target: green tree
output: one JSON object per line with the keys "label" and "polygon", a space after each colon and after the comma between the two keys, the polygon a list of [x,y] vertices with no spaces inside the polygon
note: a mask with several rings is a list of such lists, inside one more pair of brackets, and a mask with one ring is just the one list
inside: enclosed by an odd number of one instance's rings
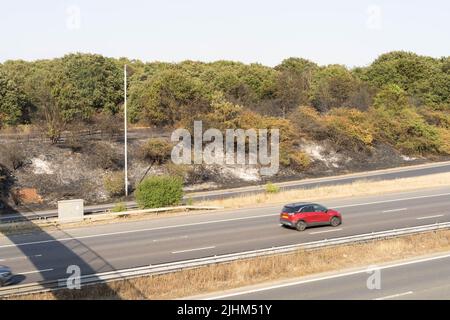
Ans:
{"label": "green tree", "polygon": [[25,104],[25,96],[19,89],[14,81],[8,78],[6,74],[2,71],[0,71],[0,128],[4,125],[14,125],[19,123],[22,119],[22,109]]}
{"label": "green tree", "polygon": [[52,93],[58,104],[61,109],[62,116],[67,122],[76,118],[88,119],[97,111],[105,111],[115,114],[119,109],[119,107],[122,102],[123,90],[123,74],[119,65],[114,59],[106,58],[100,55],[92,54],[69,54],[56,61],[58,67],[55,74],[51,75],[55,80],[52,89]]}
{"label": "green tree", "polygon": [[330,65],[318,71],[313,81],[311,92],[311,102],[314,107],[320,111],[326,111],[332,108],[347,106],[350,99],[355,93],[358,86],[358,81],[352,74],[352,73],[343,66],[339,65]]}

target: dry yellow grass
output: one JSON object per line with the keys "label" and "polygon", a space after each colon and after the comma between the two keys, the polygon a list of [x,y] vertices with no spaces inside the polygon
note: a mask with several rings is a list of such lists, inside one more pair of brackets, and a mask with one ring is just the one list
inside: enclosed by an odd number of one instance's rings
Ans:
{"label": "dry yellow grass", "polygon": [[13,299],[171,299],[190,296],[255,284],[268,281],[287,279],[293,275],[301,276],[353,267],[358,267],[413,257],[425,254],[448,251],[450,250],[450,230],[439,231],[365,243],[333,247],[310,251],[300,251],[289,254],[268,257],[264,257],[182,271],[164,275],[144,277],[128,280],[117,281],[106,284],[89,286],[79,290],[63,290],[53,293],[45,293],[20,296]]}
{"label": "dry yellow grass", "polygon": [[354,182],[349,184],[326,186],[308,189],[302,189],[283,191],[276,193],[265,193],[241,196],[226,199],[205,201],[196,204],[200,205],[221,206],[227,208],[237,208],[251,206],[256,204],[279,203],[284,203],[301,199],[306,199],[311,200],[359,196],[384,194],[391,192],[410,191],[418,189],[427,188],[450,186],[450,173],[441,173],[417,177],[375,181],[367,180]]}

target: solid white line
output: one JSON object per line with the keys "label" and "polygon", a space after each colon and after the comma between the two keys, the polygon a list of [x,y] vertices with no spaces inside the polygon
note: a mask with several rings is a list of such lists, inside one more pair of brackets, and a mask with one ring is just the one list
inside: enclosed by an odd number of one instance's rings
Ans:
{"label": "solid white line", "polygon": [[358,206],[369,205],[374,204],[387,203],[401,201],[411,200],[428,198],[435,197],[446,196],[450,195],[450,193],[444,193],[442,194],[431,195],[412,197],[404,198],[400,198],[396,199],[379,201],[372,202],[362,203],[348,205],[336,206],[332,208],[344,208]]}
{"label": "solid white line", "polygon": [[384,213],[389,213],[394,212],[405,211],[408,209],[406,208],[401,208],[397,209],[394,209],[381,211]]}
{"label": "solid white line", "polygon": [[[221,299],[230,297],[243,295],[276,289],[298,285],[314,282],[332,279],[344,277],[358,274],[363,273],[367,273],[367,267],[360,270],[326,276],[304,280],[301,280],[289,283],[274,285],[262,288],[248,290],[207,298],[205,300]],[[388,265],[377,267],[378,270],[388,269],[419,263],[442,259],[450,258],[450,253],[441,256],[437,256],[415,260],[397,263],[396,264]]]}
{"label": "solid white line", "polygon": [[334,229],[323,231],[312,232],[308,234],[314,235],[312,234],[317,234],[326,233],[340,231],[343,229],[341,228],[337,228],[339,229]]}
{"label": "solid white line", "polygon": [[208,246],[210,247],[206,247],[191,249],[177,251],[173,251],[172,254],[182,253],[196,251],[211,249],[215,248],[215,246]]}
{"label": "solid white line", "polygon": [[401,293],[388,296],[377,298],[373,299],[376,300],[383,300],[395,298],[407,295],[413,294],[412,290],[407,292]]}
{"label": "solid white line", "polygon": [[444,216],[441,214],[442,215],[439,215],[427,216],[415,218],[418,220],[423,220],[425,219],[436,218]]}
{"label": "solid white line", "polygon": [[18,273],[21,275],[28,274],[39,273],[52,271],[55,270],[51,268],[49,269],[38,270],[34,271],[24,272]]}
{"label": "solid white line", "polygon": [[[72,240],[93,238],[134,233],[168,229],[193,226],[200,225],[204,225],[225,222],[244,220],[273,216],[278,216],[279,212],[275,214],[271,214],[257,215],[245,217],[226,219],[215,220],[193,223],[158,227],[125,231],[114,232],[101,234],[95,234],[91,235],[57,239],[46,240],[13,244],[5,245],[1,245],[0,248],[16,247],[30,245],[41,244],[55,242],[71,241]],[[375,204],[409,200],[427,198],[445,196],[450,195],[450,193],[443,193],[445,194],[440,194],[407,198],[394,199],[390,200],[378,201],[372,202],[338,206],[332,208],[342,208],[360,206]]]}

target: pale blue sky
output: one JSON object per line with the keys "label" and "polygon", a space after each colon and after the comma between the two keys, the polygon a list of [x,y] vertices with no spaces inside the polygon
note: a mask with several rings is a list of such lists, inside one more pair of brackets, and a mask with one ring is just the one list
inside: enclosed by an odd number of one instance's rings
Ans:
{"label": "pale blue sky", "polygon": [[261,63],[272,66],[277,64],[286,57],[294,56],[307,58],[322,64],[339,63],[351,66],[368,64],[381,53],[393,50],[406,50],[437,57],[450,55],[450,1],[442,0],[389,0],[293,1],[289,0],[265,1],[226,0],[221,1],[205,0],[142,1],[136,0],[121,1],[115,0],[43,0],[36,1],[11,0],[0,0],[0,62],[10,59],[34,59],[58,57],[70,52],[82,52],[99,53],[114,57],[124,56],[149,61],[159,60],[172,62],[188,59],[206,61],[222,59]]}

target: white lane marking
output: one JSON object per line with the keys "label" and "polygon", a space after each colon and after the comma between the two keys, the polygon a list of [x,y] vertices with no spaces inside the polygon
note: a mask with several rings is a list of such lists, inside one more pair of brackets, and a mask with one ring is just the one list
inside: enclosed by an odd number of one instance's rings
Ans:
{"label": "white lane marking", "polygon": [[334,229],[322,231],[320,231],[308,233],[312,235],[317,234],[325,233],[334,232],[340,231],[343,229],[341,228],[337,228],[339,229]]}
{"label": "white lane marking", "polygon": [[187,234],[186,236],[173,237],[157,239],[151,240],[154,242],[161,242],[175,240],[182,239],[186,239],[188,238]]}
{"label": "white lane marking", "polygon": [[55,269],[49,268],[51,269],[47,269],[32,271],[17,273],[20,275],[28,274],[39,273],[52,271]]}
{"label": "white lane marking", "polygon": [[398,209],[385,210],[381,212],[383,213],[389,213],[394,212],[405,211],[408,209],[406,208],[400,208]]}
{"label": "white lane marking", "polygon": [[208,247],[196,248],[192,249],[182,250],[177,251],[173,251],[172,254],[182,253],[196,251],[204,250],[213,249],[216,247],[214,246],[210,246]]}
{"label": "white lane marking", "polygon": [[444,216],[445,215],[440,214],[442,215],[439,215],[427,216],[415,218],[418,220],[422,220],[427,219],[436,218]]}
{"label": "white lane marking", "polygon": [[376,298],[373,300],[383,300],[395,298],[407,295],[413,294],[412,290],[407,292],[401,293],[387,296],[383,297]]}
{"label": "white lane marking", "polygon": [[[262,288],[246,290],[244,291],[231,293],[212,297],[204,299],[206,300],[222,299],[225,298],[249,294],[276,289],[293,286],[314,282],[332,279],[350,276],[367,272],[367,267],[360,270],[326,276],[304,280],[301,280],[289,283],[274,285]],[[450,253],[441,256],[437,256],[415,260],[397,263],[396,264],[380,266],[376,269],[380,270],[394,268],[409,265],[426,262],[442,259],[450,258]]]}
{"label": "white lane marking", "polygon": [[431,195],[412,197],[404,198],[402,198],[387,200],[380,201],[361,203],[346,205],[332,207],[335,208],[344,208],[358,206],[369,205],[374,204],[387,203],[401,201],[411,200],[428,198],[435,197],[447,196],[450,195],[450,193],[445,193],[441,194]]}
{"label": "white lane marking", "polygon": [[37,254],[39,255],[28,256],[16,257],[0,259],[0,262],[10,261],[13,260],[30,259],[31,258],[42,257],[42,254]]}
{"label": "white lane marking", "polygon": [[185,224],[158,227],[132,230],[115,232],[83,236],[46,240],[5,245],[1,245],[0,248],[15,247],[30,245],[41,244],[55,242],[72,241],[70,240],[84,239],[117,235],[144,232],[169,229],[190,226],[203,225],[224,222],[242,220],[264,217],[271,216],[277,216],[280,214],[270,214],[254,216],[243,217],[237,218],[216,220]]}
{"label": "white lane marking", "polygon": [[[30,245],[41,244],[55,242],[59,242],[82,239],[101,237],[116,235],[135,233],[175,228],[209,224],[233,221],[245,220],[273,216],[278,216],[279,212],[275,214],[256,215],[252,216],[235,218],[215,220],[193,223],[158,227],[125,231],[113,232],[112,233],[96,234],[91,235],[57,239],[46,240],[13,244],[5,245],[1,245],[0,248],[16,247]],[[340,208],[369,205],[372,204],[392,202],[426,198],[435,197],[445,196],[450,195],[450,193],[443,193],[445,194],[440,194],[407,198],[394,199],[375,202],[361,203],[357,204],[338,206],[333,207],[335,208]]]}

